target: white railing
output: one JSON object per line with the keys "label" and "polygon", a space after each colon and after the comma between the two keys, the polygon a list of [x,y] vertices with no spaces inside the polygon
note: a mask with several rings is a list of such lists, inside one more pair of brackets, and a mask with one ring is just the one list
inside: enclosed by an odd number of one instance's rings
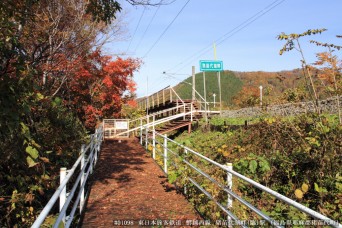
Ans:
{"label": "white railing", "polygon": [[[85,199],[88,193],[87,189],[85,187],[89,176],[92,172],[97,162],[103,135],[103,131],[102,126],[95,130],[97,131],[90,138],[90,143],[87,145],[82,145],[80,155],[70,170],[63,168],[60,169],[60,184],[59,186],[49,201],[33,224],[31,228],[39,228],[44,222],[49,213],[59,199],[59,213],[53,226],[55,228],[59,228],[62,222],[65,227],[70,227],[77,209],[79,209],[79,214],[82,214],[84,207]],[[78,173],[78,177],[75,177],[74,173]],[[76,172],[78,168],[80,172]],[[66,192],[70,189],[70,192]],[[68,208],[68,214],[66,213]],[[71,183],[69,182],[75,180]]]}
{"label": "white railing", "polygon": [[[200,110],[196,110],[193,105],[194,104],[188,103],[184,103],[184,104],[171,108],[160,111],[134,120],[129,120],[129,125],[130,129],[126,131],[122,131],[116,134],[112,135],[111,134],[111,138],[120,137],[125,135],[126,136],[133,132],[135,132],[146,126],[150,127],[159,125],[173,120],[181,118],[185,119],[188,118],[192,122],[194,118],[196,113],[200,113],[205,111]],[[169,113],[173,113],[173,115],[168,116],[164,118],[158,119],[159,116],[164,116],[164,114],[168,114]],[[106,135],[105,133],[105,139],[106,137],[107,133]]]}
{"label": "white railing", "polygon": [[[184,103],[184,104],[174,107],[160,111],[154,113],[134,120],[129,120],[129,125],[128,123],[130,129],[126,131],[120,131],[119,133],[111,134],[110,138],[122,137],[123,136],[129,137],[131,133],[136,132],[142,128],[156,126],[182,117],[184,121],[187,118],[192,122],[198,113],[204,113],[205,117],[209,114],[219,114],[219,111],[213,111],[198,109],[194,107],[193,103]],[[170,113],[174,114],[164,118],[158,119],[159,116],[164,116],[164,114],[168,114]],[[109,135],[105,132],[105,138]]]}
{"label": "white railing", "polygon": [[154,107],[159,106],[162,104],[164,105],[168,102],[173,102],[177,96],[178,97],[179,97],[177,93],[174,91],[172,87],[168,86],[163,89],[153,94],[146,97],[141,98],[137,99],[138,107],[141,109],[145,109],[147,110]]}
{"label": "white railing", "polygon": [[[254,212],[254,213],[273,226],[278,227],[282,227],[286,225],[288,220],[277,220],[273,219],[256,207],[251,204],[234,192],[232,190],[233,177],[248,183],[253,187],[257,188],[264,192],[269,194],[286,204],[294,207],[303,212],[311,217],[321,221],[323,226],[342,227],[342,225],[335,221],[289,198],[276,192],[269,188],[260,184],[245,176],[233,170],[231,163],[224,165],[218,163],[187,147],[171,139],[167,138],[167,135],[162,135],[147,127],[141,129],[141,137],[142,135],[142,131],[146,131],[146,135],[150,132],[152,133],[152,137],[141,138],[140,141],[141,145],[145,145],[146,151],[151,144],[152,148],[152,157],[157,160],[156,156],[159,154],[163,164],[161,166],[165,173],[168,174],[169,170],[168,169],[169,164],[173,164],[176,170],[179,168],[172,159],[172,157],[185,164],[190,168],[219,188],[227,194],[227,201],[225,206],[220,202],[192,177],[187,177],[190,183],[201,191],[206,196],[211,200],[228,216],[225,224],[219,224],[224,226],[239,225],[246,228],[244,223],[232,212],[233,200],[234,199]],[[209,164],[219,169],[227,174],[227,180],[223,183],[219,181],[214,177],[206,173],[196,166],[200,163],[193,164],[186,159],[190,154],[203,162],[206,166]],[[183,155],[179,155],[179,151],[184,151]],[[177,148],[172,150],[172,146]]]}

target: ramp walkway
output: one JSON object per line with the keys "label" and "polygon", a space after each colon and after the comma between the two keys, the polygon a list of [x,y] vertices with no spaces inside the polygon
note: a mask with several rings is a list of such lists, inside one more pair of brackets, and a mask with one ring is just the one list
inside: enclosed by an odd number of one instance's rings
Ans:
{"label": "ramp walkway", "polygon": [[186,225],[186,220],[199,220],[200,217],[182,194],[178,193],[172,185],[168,184],[164,173],[140,144],[138,140],[133,138],[120,141],[107,141],[103,144],[97,167],[91,179],[92,185],[83,220],[81,227],[110,227],[123,225],[136,226],[143,225],[154,226],[167,226],[171,223],[181,223],[183,227]]}

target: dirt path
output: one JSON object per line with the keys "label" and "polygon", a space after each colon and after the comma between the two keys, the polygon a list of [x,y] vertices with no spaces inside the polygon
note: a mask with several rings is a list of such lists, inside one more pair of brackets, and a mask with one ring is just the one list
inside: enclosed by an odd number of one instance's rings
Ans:
{"label": "dirt path", "polygon": [[120,143],[113,141],[108,141],[103,144],[99,161],[95,169],[91,192],[88,201],[82,227],[116,227],[120,225],[137,226],[141,225],[146,226],[171,226],[186,227],[189,220],[199,220],[200,218],[183,195],[179,194],[165,182],[166,178],[164,174],[135,138],[134,139],[124,140]]}

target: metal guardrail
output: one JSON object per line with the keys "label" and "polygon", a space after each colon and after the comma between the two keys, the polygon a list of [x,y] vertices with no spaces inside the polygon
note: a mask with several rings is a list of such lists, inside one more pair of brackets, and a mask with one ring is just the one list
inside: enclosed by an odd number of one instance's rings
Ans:
{"label": "metal guardrail", "polygon": [[[34,228],[38,228],[42,225],[59,198],[59,209],[60,211],[53,226],[54,228],[58,228],[62,222],[65,227],[70,227],[76,212],[77,208],[79,208],[79,214],[82,214],[84,208],[85,198],[88,193],[85,187],[89,176],[93,171],[93,169],[97,162],[103,135],[103,130],[101,125],[92,136],[91,134],[90,143],[87,145],[82,145],[81,151],[80,155],[70,170],[63,168],[60,169],[60,184],[59,186],[49,201],[31,227]],[[77,169],[79,169],[79,173],[77,177],[74,175]],[[67,189],[67,184],[71,184],[73,185]],[[73,179],[74,183],[68,183]],[[66,190],[70,188],[70,193]],[[68,209],[69,214],[66,213]]]}
{"label": "metal guardrail", "polygon": [[[188,180],[202,192],[206,196],[216,204],[223,212],[227,214],[227,226],[236,225],[245,226],[231,210],[233,205],[233,199],[245,206],[266,221],[272,226],[281,227],[286,226],[280,221],[273,219],[256,207],[251,204],[234,192],[232,190],[233,177],[248,183],[252,186],[276,198],[286,204],[294,207],[313,218],[320,220],[324,226],[329,225],[329,226],[342,228],[341,224],[289,198],[276,192],[269,188],[260,184],[245,176],[233,170],[231,163],[224,165],[218,163],[191,149],[171,139],[167,138],[167,135],[162,135],[147,127],[141,128],[141,134],[140,143],[145,146],[146,151],[151,144],[152,148],[152,155],[153,159],[156,159],[157,152],[162,157],[163,165],[161,165],[165,173],[168,174],[168,168],[169,164],[175,165],[174,161],[171,160],[171,157],[177,158],[198,174],[205,178],[218,187],[223,191],[227,193],[227,205],[223,205],[200,184],[196,182],[194,178],[188,176]],[[193,164],[186,159],[187,156],[181,156],[177,151],[181,150],[186,154],[191,154],[199,159],[204,163],[209,163],[227,173],[227,178],[226,183],[221,183],[213,177],[203,171],[194,164]],[[152,137],[142,137],[144,130],[146,135],[150,132],[152,133]],[[172,150],[169,144],[173,144],[178,150]]]}

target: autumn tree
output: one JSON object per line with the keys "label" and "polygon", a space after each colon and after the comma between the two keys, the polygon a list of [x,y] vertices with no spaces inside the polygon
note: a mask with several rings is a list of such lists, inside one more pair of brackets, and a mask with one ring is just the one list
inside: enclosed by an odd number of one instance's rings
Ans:
{"label": "autumn tree", "polygon": [[[70,167],[77,157],[81,144],[85,142],[86,130],[83,125],[94,126],[90,117],[98,114],[104,116],[115,116],[123,101],[119,99],[134,88],[133,73],[139,66],[138,60],[113,60],[109,57],[94,53],[94,50],[100,50],[102,45],[107,41],[107,37],[116,36],[121,30],[117,12],[121,11],[114,0],[101,1],[66,0],[2,0],[0,4],[0,143],[1,150],[0,171],[0,227],[26,227],[32,223],[40,209],[44,206],[56,187],[58,171],[61,166]],[[89,81],[80,79],[82,69],[89,69]],[[81,104],[75,104],[80,95],[84,96]],[[81,94],[82,86],[86,87],[88,94]],[[90,112],[86,106],[94,107]],[[95,57],[101,60],[93,62]],[[94,65],[89,68],[86,64]],[[97,7],[91,7],[91,3]]]}
{"label": "autumn tree", "polygon": [[[333,50],[329,47],[329,51],[320,53],[317,54],[317,59],[318,59],[314,64],[319,67],[320,67],[320,71],[318,75],[318,77],[322,82],[324,86],[326,91],[329,95],[336,96],[336,100],[338,111],[339,119],[339,123],[342,124],[341,110],[340,105],[340,97],[342,93],[342,61],[338,59],[338,57],[337,56],[333,54]],[[335,46],[338,47],[340,46]],[[340,49],[339,47],[338,50]]]}
{"label": "autumn tree", "polygon": [[259,88],[251,86],[243,86],[241,90],[233,99],[235,104],[239,106],[240,107],[249,107],[257,105],[260,101],[259,94]]}
{"label": "autumn tree", "polygon": [[93,129],[99,120],[105,118],[119,118],[121,107],[123,103],[130,100],[124,100],[124,97],[130,97],[129,94],[133,94],[135,91],[135,83],[133,80],[133,72],[137,70],[140,66],[140,61],[137,59],[126,59],[118,58],[114,60],[108,56],[102,56],[100,51],[95,51],[82,61],[71,80],[66,83],[68,88],[70,88],[70,92],[65,96],[65,100],[71,105],[74,110],[77,110],[77,114],[84,123],[87,128]]}
{"label": "autumn tree", "polygon": [[285,52],[291,51],[292,50],[296,50],[300,53],[303,72],[303,73],[307,86],[310,96],[314,102],[314,103],[317,113],[320,113],[319,104],[318,99],[319,101],[319,98],[315,82],[314,81],[314,75],[313,71],[315,70],[306,60],[303,49],[302,49],[300,41],[299,42],[300,38],[313,35],[320,34],[325,31],[327,30],[325,29],[310,29],[300,34],[294,34],[296,33],[289,34],[281,33],[281,34],[277,36],[278,40],[285,40],[286,42],[282,48],[279,53],[281,55]]}
{"label": "autumn tree", "polygon": [[336,95],[338,109],[339,111],[339,120],[341,124],[341,115],[339,97],[340,92],[339,91],[340,84],[338,79],[341,77],[341,62],[337,60],[337,56],[333,55],[333,51],[337,50],[339,51],[342,47],[334,44],[323,43],[316,41],[311,40],[310,43],[316,44],[318,46],[326,47],[329,51],[317,54],[318,59],[314,64],[315,66],[308,64],[305,59],[303,50],[299,41],[300,38],[317,34],[321,34],[323,32],[327,29],[310,29],[303,33],[299,34],[287,34],[283,33],[278,36],[278,40],[285,40],[286,42],[282,49],[280,51],[280,55],[287,51],[296,50],[300,53],[302,60],[301,58],[303,73],[304,77],[307,83],[308,90],[311,97],[314,102],[317,112],[320,113],[320,110],[318,106],[319,92],[323,93],[327,93],[331,95]]}

